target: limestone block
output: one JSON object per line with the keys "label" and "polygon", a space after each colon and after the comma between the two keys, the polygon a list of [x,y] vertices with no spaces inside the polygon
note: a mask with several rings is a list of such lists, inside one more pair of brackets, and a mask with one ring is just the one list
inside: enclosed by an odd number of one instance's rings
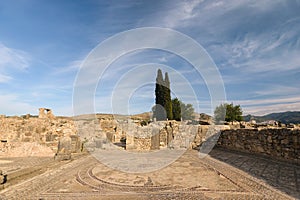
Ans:
{"label": "limestone block", "polygon": [[46,108],[39,108],[39,118],[43,118],[41,119],[46,118],[45,109]]}
{"label": "limestone block", "polygon": [[52,112],[52,110],[48,109],[47,112],[47,118],[50,119],[54,119],[55,117]]}
{"label": "limestone block", "polygon": [[5,177],[2,175],[0,175],[0,184],[4,184],[5,180]]}
{"label": "limestone block", "polygon": [[57,153],[71,153],[72,151],[72,141],[71,137],[67,136],[63,136],[65,137],[61,137],[58,144],[58,149]]}
{"label": "limestone block", "polygon": [[63,135],[65,136],[69,136],[74,134],[74,131],[70,128],[64,128],[62,131]]}
{"label": "limestone block", "polygon": [[289,140],[290,139],[286,138],[282,140],[281,139],[281,144],[287,145],[288,143],[289,145]]}
{"label": "limestone block", "polygon": [[272,136],[269,135],[267,138],[268,143],[272,143]]}
{"label": "limestone block", "polygon": [[54,160],[61,161],[66,160],[70,160],[71,158],[71,154],[69,153],[59,153],[57,154],[56,154],[54,158],[56,159]]}

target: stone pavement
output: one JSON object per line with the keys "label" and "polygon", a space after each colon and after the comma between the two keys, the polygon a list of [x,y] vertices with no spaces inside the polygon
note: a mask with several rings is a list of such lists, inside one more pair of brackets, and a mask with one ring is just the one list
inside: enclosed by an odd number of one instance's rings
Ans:
{"label": "stone pavement", "polygon": [[286,161],[277,160],[273,158],[256,154],[252,154],[241,152],[232,151],[221,148],[215,148],[211,153],[210,151],[210,156],[216,159],[226,163],[247,173],[254,177],[258,178],[269,185],[285,193],[298,199],[300,199],[300,164],[291,163]]}
{"label": "stone pavement", "polygon": [[[112,169],[104,165],[90,155],[82,156],[70,161],[57,162],[48,160],[44,167],[47,168],[44,172],[25,179],[0,191],[0,199],[37,199],[41,200],[52,199],[198,199],[282,199],[282,200],[299,198],[299,194],[298,185],[295,186],[290,183],[298,180],[291,176],[291,169],[298,175],[298,166],[288,164],[272,160],[270,163],[267,159],[251,155],[215,149],[211,152],[210,156],[200,159],[197,151],[188,151],[176,161],[172,163],[168,166],[157,171],[142,173],[127,173]],[[35,164],[43,167],[42,163],[27,161]],[[11,166],[17,161],[11,160]],[[9,167],[8,162],[5,167]]]}

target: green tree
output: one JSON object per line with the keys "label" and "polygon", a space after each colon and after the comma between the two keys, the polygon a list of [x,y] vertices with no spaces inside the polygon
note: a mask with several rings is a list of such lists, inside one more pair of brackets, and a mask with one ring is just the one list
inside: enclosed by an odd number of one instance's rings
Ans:
{"label": "green tree", "polygon": [[165,95],[164,82],[162,72],[160,69],[158,69],[157,74],[155,92],[155,101],[156,105],[154,106],[152,110],[153,110],[154,116],[157,120],[166,120],[167,115],[166,117],[165,104]]}
{"label": "green tree", "polygon": [[192,105],[193,104],[184,104],[184,103],[180,101],[181,107],[181,116],[183,120],[190,120],[194,119],[193,113],[194,115],[194,109]]}
{"label": "green tree", "polygon": [[217,123],[221,123],[220,122],[225,120],[226,114],[226,104],[222,104],[220,105],[215,108],[214,114],[214,118]]}
{"label": "green tree", "polygon": [[179,121],[181,121],[181,104],[178,98],[174,98],[173,100],[172,98],[172,107],[173,119]]}
{"label": "green tree", "polygon": [[155,92],[156,100],[155,98],[156,102],[155,103],[160,105],[163,106],[164,106],[165,102],[164,101],[164,88],[163,90],[164,82],[162,72],[160,69],[158,69],[156,81],[156,85]]}
{"label": "green tree", "polygon": [[170,86],[170,82],[167,71],[165,74],[164,87],[163,86],[164,98],[165,103],[164,107],[166,111],[167,118],[170,120],[174,119],[173,118],[172,106],[171,93]]}
{"label": "green tree", "polygon": [[214,112],[215,121],[219,122],[224,120],[228,122],[237,121],[242,121],[243,119],[242,114],[242,110],[240,106],[241,105],[235,105],[234,107],[233,103],[229,104],[225,103],[226,104],[222,104],[219,106],[217,106]]}
{"label": "green tree", "polygon": [[242,121],[243,119],[242,114],[242,110],[240,106],[241,105],[236,105],[234,106],[232,102],[231,104],[227,104],[226,107],[226,115],[225,120],[228,121]]}

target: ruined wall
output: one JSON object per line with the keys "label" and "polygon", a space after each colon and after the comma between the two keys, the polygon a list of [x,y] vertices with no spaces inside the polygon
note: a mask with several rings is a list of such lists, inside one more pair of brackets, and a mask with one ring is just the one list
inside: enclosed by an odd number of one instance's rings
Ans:
{"label": "ruined wall", "polygon": [[253,153],[257,153],[269,156],[293,161],[298,162],[300,161],[300,129],[289,129],[285,128],[277,129],[267,129],[246,129],[226,130],[222,131],[217,144],[219,146],[229,149],[241,151]]}
{"label": "ruined wall", "polygon": [[[143,151],[156,150],[162,148],[189,148],[199,127],[195,125],[192,131],[191,126],[183,123],[174,121],[164,121],[154,122],[143,126],[139,123],[130,119],[104,119],[100,118],[86,119],[82,118],[75,121],[76,124],[79,131],[78,133],[85,141],[85,146],[92,151],[97,148],[105,149],[116,148],[125,148],[130,151]],[[122,138],[126,138],[126,142],[125,146],[122,146]],[[116,144],[113,147],[112,144]]]}
{"label": "ruined wall", "polygon": [[[200,148],[205,141],[209,142],[209,138],[221,130],[221,134],[216,145],[229,149],[262,154],[274,157],[296,161],[300,160],[300,129],[277,128],[253,129],[231,129],[230,126],[193,125],[189,125],[185,122],[169,121],[163,121],[153,122],[147,125],[142,126],[141,123],[128,119],[115,119],[111,116],[104,116],[96,118],[90,118],[78,119],[58,117],[52,118],[41,118],[29,116],[23,117],[0,117],[0,154],[6,153],[12,149],[16,148],[25,143],[35,143],[39,145],[24,146],[20,148],[20,152],[29,150],[34,148],[43,150],[41,145],[49,147],[56,153],[80,152],[82,149],[82,141],[89,150],[97,148],[107,149],[114,148],[126,148],[126,150],[148,151],[165,148],[176,149],[195,149]],[[126,144],[121,142],[126,138]]]}
{"label": "ruined wall", "polygon": [[[55,118],[50,119],[48,118],[26,117],[0,117],[0,153],[5,153],[13,149],[19,147],[23,143],[34,143],[47,146],[51,148],[55,152],[57,151],[59,139],[62,137],[71,137],[73,145],[78,145],[77,143],[79,139],[76,136],[77,130],[72,119],[70,118]],[[73,151],[77,151],[74,147]]]}

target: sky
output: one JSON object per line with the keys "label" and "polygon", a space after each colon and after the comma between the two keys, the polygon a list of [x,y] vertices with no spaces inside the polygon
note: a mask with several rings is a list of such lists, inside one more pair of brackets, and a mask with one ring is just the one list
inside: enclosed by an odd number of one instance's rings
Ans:
{"label": "sky", "polygon": [[[138,1],[130,0],[110,1],[82,0],[20,0],[16,1],[2,0],[0,6],[0,114],[11,115],[38,114],[38,107],[52,108],[55,115],[74,116],[74,107],[86,107],[84,103],[78,103],[74,97],[81,71],[87,69],[91,75],[97,75],[99,59],[93,67],[87,68],[92,53],[106,41],[125,31],[150,27],[162,28],[181,33],[197,42],[205,51],[199,58],[211,58],[223,84],[226,98],[221,101],[240,105],[244,114],[263,115],[270,112],[300,111],[300,0],[263,0],[259,1],[247,0],[242,1],[238,0],[225,1],[221,0],[199,0],[195,1],[169,0]],[[172,97],[177,97],[184,102],[193,104],[197,112],[213,114],[212,92],[209,87],[218,81],[198,72],[192,64],[182,57],[166,50],[146,48],[128,52],[114,59],[97,78],[93,90],[93,110],[98,113],[112,113],[133,114],[150,111],[155,101],[154,95],[156,72],[159,67],[164,72],[168,72],[171,83]],[[127,45],[127,38],[123,41],[115,42],[112,47],[116,51]],[[191,49],[179,41],[171,45],[182,47],[181,52],[191,52]],[[155,34],[146,37],[156,41],[160,34]],[[144,41],[143,36],[136,35],[137,42]],[[93,79],[87,76],[82,81],[87,83]],[[81,92],[80,98],[85,99],[85,93]]]}

